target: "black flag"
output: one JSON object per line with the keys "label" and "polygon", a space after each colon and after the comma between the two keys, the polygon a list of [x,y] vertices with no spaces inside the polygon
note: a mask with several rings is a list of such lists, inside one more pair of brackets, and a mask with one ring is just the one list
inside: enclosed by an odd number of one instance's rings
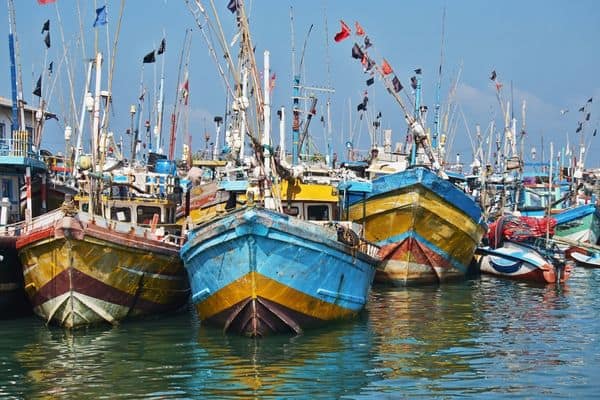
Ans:
{"label": "black flag", "polygon": [[152,51],[146,55],[145,55],[143,59],[143,63],[154,63],[155,61],[155,52],[154,50]]}
{"label": "black flag", "polygon": [[496,71],[494,69],[491,73],[490,80],[494,81],[496,79],[497,75]]}
{"label": "black flag", "polygon": [[579,112],[584,112],[584,109],[586,108],[582,107],[580,109],[579,107]]}
{"label": "black flag", "polygon": [[39,77],[35,88],[32,94],[36,96],[41,97],[41,92],[42,78],[40,74],[40,77]]}
{"label": "black flag", "polygon": [[363,99],[362,103],[357,106],[357,111],[366,111],[367,109],[368,98],[366,94],[365,95]]}
{"label": "black flag", "polygon": [[593,101],[593,97],[590,97],[587,102],[588,103],[592,103]]}
{"label": "black flag", "polygon": [[367,78],[366,84],[369,86],[373,84],[374,84],[374,78],[372,77],[368,79]]}
{"label": "black flag", "polygon": [[369,36],[365,36],[364,41],[364,48],[366,49],[372,46],[372,44],[369,38],[367,37]]}
{"label": "black flag", "polygon": [[593,136],[596,136],[597,130],[596,128],[593,133]]}
{"label": "black flag", "polygon": [[422,69],[420,68],[418,68],[414,70],[415,74],[421,75],[420,74],[422,73]]}
{"label": "black flag", "polygon": [[230,0],[227,6],[228,9],[233,13],[234,13],[237,11],[238,5],[238,1],[236,0]]}
{"label": "black flag", "polygon": [[586,115],[586,116],[585,120],[588,121],[590,120],[590,115],[592,115],[588,112]]}
{"label": "black flag", "polygon": [[48,69],[50,75],[51,74],[53,73],[53,62],[50,62]]}
{"label": "black flag", "polygon": [[417,84],[418,82],[416,77],[414,76],[412,77],[411,78],[411,86],[415,91],[417,88]]}
{"label": "black flag", "polygon": [[395,75],[392,80],[393,88],[394,86],[394,91],[397,93],[401,91],[403,87],[400,81]]}
{"label": "black flag", "polygon": [[364,54],[360,47],[357,43],[355,43],[352,49],[352,58],[358,59],[362,60],[364,58]]}
{"label": "black flag", "polygon": [[166,40],[167,39],[163,38],[157,51],[157,53],[158,55],[163,54],[166,49]]}
{"label": "black flag", "polygon": [[576,133],[577,133],[581,132],[582,128],[582,123],[579,123],[578,126],[577,130],[576,128]]}
{"label": "black flag", "polygon": [[41,33],[45,33],[43,32],[49,31],[50,27],[50,22],[51,21],[47,20],[46,21],[43,25]]}
{"label": "black flag", "polygon": [[50,34],[48,31],[45,37],[44,42],[47,48],[50,48],[51,47]]}

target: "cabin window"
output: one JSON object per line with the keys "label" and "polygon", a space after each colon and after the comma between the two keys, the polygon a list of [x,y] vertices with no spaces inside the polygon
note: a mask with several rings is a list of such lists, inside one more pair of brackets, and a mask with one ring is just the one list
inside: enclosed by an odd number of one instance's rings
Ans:
{"label": "cabin window", "polygon": [[2,192],[0,196],[1,197],[8,197],[6,198],[12,199],[12,190],[11,180],[9,179],[2,179],[2,186],[1,188]]}
{"label": "cabin window", "polygon": [[308,205],[307,208],[307,220],[325,221],[329,221],[329,205]]}
{"label": "cabin window", "polygon": [[295,207],[284,207],[283,210],[285,214],[293,216],[298,216],[299,212],[299,208],[294,206]]}
{"label": "cabin window", "polygon": [[151,224],[154,215],[157,214],[159,218],[159,221],[161,221],[161,207],[141,206],[137,206],[137,223],[142,224]]}
{"label": "cabin window", "polygon": [[5,123],[0,123],[0,140],[3,144],[6,138],[6,127]]}
{"label": "cabin window", "polygon": [[131,211],[129,207],[111,207],[111,218],[112,220],[116,220],[120,222],[131,222]]}

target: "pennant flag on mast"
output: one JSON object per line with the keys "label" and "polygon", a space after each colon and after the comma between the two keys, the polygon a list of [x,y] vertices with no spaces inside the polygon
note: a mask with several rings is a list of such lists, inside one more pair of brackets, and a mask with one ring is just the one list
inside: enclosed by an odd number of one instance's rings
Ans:
{"label": "pennant flag on mast", "polygon": [[145,55],[143,59],[143,63],[154,63],[155,61],[155,52],[154,50],[152,51],[146,55]]}
{"label": "pennant flag on mast", "polygon": [[273,72],[270,78],[269,87],[269,92],[272,92],[275,87],[276,75],[276,74],[277,73]]}
{"label": "pennant flag on mast", "polygon": [[593,97],[590,97],[587,102],[588,103],[592,103],[593,101]]}
{"label": "pennant flag on mast", "polygon": [[411,84],[411,88],[412,86],[413,90],[416,90],[417,88],[418,82],[416,77],[414,76],[410,78]]}
{"label": "pennant flag on mast", "polygon": [[185,82],[181,85],[181,94],[184,101],[184,105],[188,105],[189,93],[189,80],[186,78]]}
{"label": "pennant flag on mast", "polygon": [[49,65],[48,69],[50,76],[53,72],[53,62],[50,62]]}
{"label": "pennant flag on mast", "polygon": [[387,75],[393,72],[393,71],[386,59],[383,59],[381,70],[384,75]]}
{"label": "pennant flag on mast", "polygon": [[361,36],[365,34],[365,33],[362,27],[361,26],[357,20],[355,23],[355,31],[356,35]]}
{"label": "pennant flag on mast", "polygon": [[42,87],[41,89],[42,82],[42,78],[40,74],[40,77],[39,77],[35,88],[32,94],[36,96],[41,97],[41,93]]}
{"label": "pennant flag on mast", "polygon": [[596,130],[595,128],[592,136],[596,136],[597,132],[597,128]]}
{"label": "pennant flag on mast", "polygon": [[47,31],[49,31],[50,27],[50,20],[46,20],[44,24],[43,25],[41,33],[43,33]]}
{"label": "pennant flag on mast", "polygon": [[342,20],[340,20],[341,26],[341,31],[337,33],[334,37],[334,41],[336,42],[340,42],[349,37],[351,33],[351,30],[347,24]]}
{"label": "pennant flag on mast", "polygon": [[47,48],[49,48],[51,47],[50,32],[47,32],[45,37],[44,42]]}
{"label": "pennant flag on mast", "polygon": [[96,18],[93,24],[93,27],[104,25],[107,23],[107,20],[106,5],[96,9]]}
{"label": "pennant flag on mast", "polygon": [[496,81],[497,74],[495,70],[494,69],[491,73],[490,80],[494,81],[495,79]]}
{"label": "pennant flag on mast", "polygon": [[352,58],[362,60],[364,57],[365,56],[359,45],[356,42],[353,47],[351,52],[352,56]]}
{"label": "pennant flag on mast", "polygon": [[392,82],[394,90],[396,93],[400,92],[403,88],[400,81],[397,77],[398,76],[394,76],[392,80]]}
{"label": "pennant flag on mast", "polygon": [[237,11],[238,5],[238,0],[230,0],[227,6],[228,10],[233,13],[234,13]]}
{"label": "pennant flag on mast", "polygon": [[581,107],[581,109],[580,107],[578,111],[580,112],[584,112],[585,108],[586,107]]}
{"label": "pennant flag on mast", "polygon": [[373,85],[371,84],[374,84],[374,78],[372,77],[368,79],[367,80],[366,82],[367,86]]}
{"label": "pennant flag on mast", "polygon": [[369,36],[365,36],[364,41],[364,48],[366,49],[372,46],[372,43],[368,37]]}
{"label": "pennant flag on mast", "polygon": [[166,40],[164,37],[161,41],[160,45],[157,51],[158,56],[159,55],[164,53],[166,49]]}
{"label": "pennant flag on mast", "polygon": [[588,121],[590,120],[591,113],[588,112],[586,115],[586,116],[585,120]]}
{"label": "pennant flag on mast", "polygon": [[54,0],[37,0],[39,5],[44,5],[48,4],[53,3],[56,1]]}

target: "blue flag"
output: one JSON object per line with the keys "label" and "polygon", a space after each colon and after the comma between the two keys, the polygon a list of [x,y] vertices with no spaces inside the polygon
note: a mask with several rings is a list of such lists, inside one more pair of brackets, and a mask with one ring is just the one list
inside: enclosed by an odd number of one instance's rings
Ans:
{"label": "blue flag", "polygon": [[94,22],[93,27],[104,25],[107,23],[107,19],[106,6],[102,6],[102,7],[96,9],[96,18]]}

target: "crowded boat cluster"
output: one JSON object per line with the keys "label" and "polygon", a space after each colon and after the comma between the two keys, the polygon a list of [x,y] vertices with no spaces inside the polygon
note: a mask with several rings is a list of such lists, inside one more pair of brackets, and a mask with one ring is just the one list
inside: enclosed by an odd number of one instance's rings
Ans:
{"label": "crowded boat cluster", "polygon": [[[403,114],[407,126],[406,145],[394,145],[390,129],[379,132],[378,116],[372,123],[374,141],[367,155],[359,155],[348,143],[348,159],[339,161],[331,150],[314,152],[309,136],[318,96],[304,86],[300,75],[294,75],[291,113],[280,107],[272,117],[270,92],[273,85],[269,51],[264,51],[262,72],[258,66],[243,1],[232,0],[228,5],[240,33],[237,57],[226,42],[220,49],[228,70],[220,69],[230,101],[226,118],[216,117],[213,150],[194,153],[186,144],[181,159],[175,159],[176,109],[173,113],[168,151],[162,152],[158,141],[142,149],[136,136],[144,127],[134,127],[131,153],[115,140],[107,127],[112,105],[103,72],[103,55],[100,51],[87,63],[87,79],[77,126],[65,128],[65,156],[39,151],[44,121],[54,116],[47,109],[28,106],[18,96],[18,71],[13,71],[13,99],[2,101],[3,116],[10,109],[10,132],[0,146],[2,193],[0,221],[0,300],[3,316],[32,310],[46,323],[72,328],[171,313],[193,304],[202,323],[252,337],[276,333],[297,334],[310,327],[356,316],[365,306],[374,285],[416,286],[462,280],[481,273],[542,284],[560,284],[568,279],[574,268],[600,266],[600,221],[595,186],[600,174],[584,168],[581,156],[570,164],[550,153],[548,162],[524,163],[523,151],[524,127],[519,133],[516,119],[509,114],[496,71],[491,75],[506,122],[494,151],[485,148],[482,133],[471,166],[448,162],[438,104],[432,128],[427,127],[427,108],[420,102],[421,74],[418,69],[411,80],[412,96],[401,97],[406,92],[387,60],[377,64],[369,55],[372,42],[358,22],[353,30],[344,21],[334,39],[337,43],[356,37],[351,51],[357,71],[384,85]],[[200,29],[216,28],[201,1],[186,2]],[[166,49],[162,45],[143,59],[148,64]],[[9,0],[11,39],[15,29],[14,10]],[[185,80],[181,82],[181,107],[187,105]],[[280,122],[278,139],[271,130],[272,120]],[[97,9],[97,24],[102,25],[102,9]]]}

